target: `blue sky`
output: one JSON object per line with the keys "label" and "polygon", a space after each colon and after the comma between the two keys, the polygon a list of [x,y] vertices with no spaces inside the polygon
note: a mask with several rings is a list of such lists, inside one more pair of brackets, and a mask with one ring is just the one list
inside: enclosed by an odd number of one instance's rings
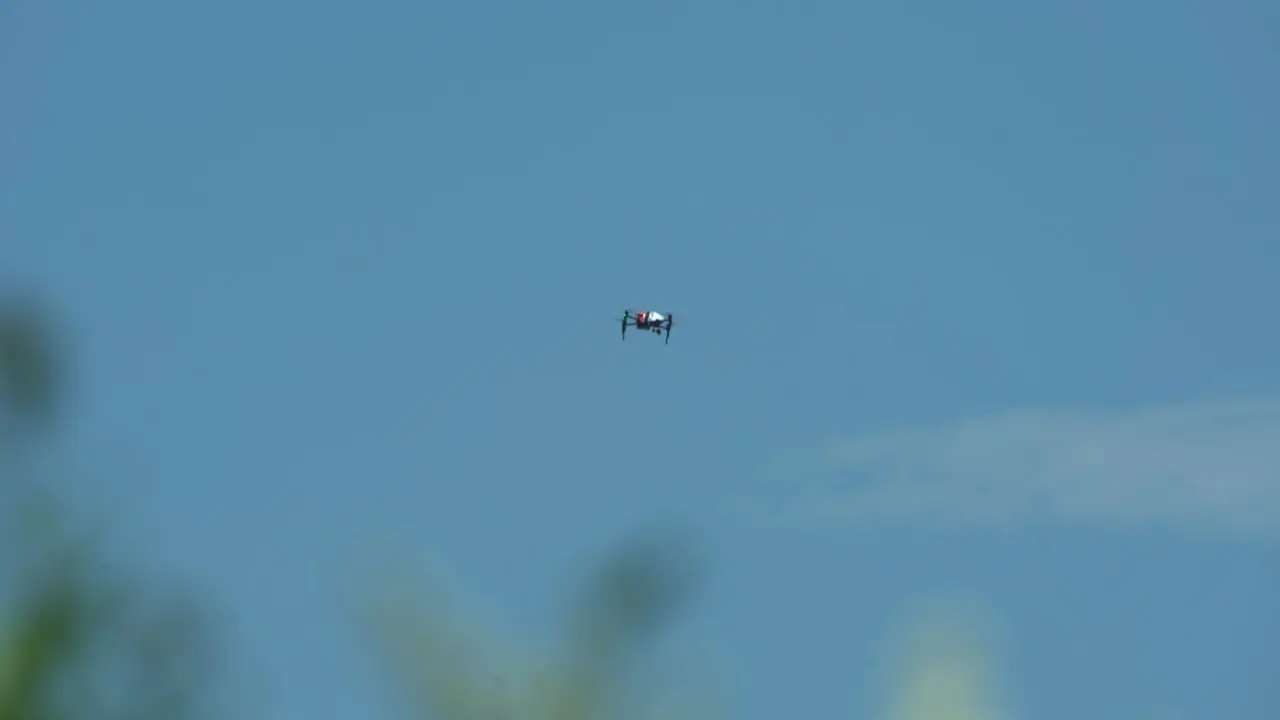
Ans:
{"label": "blue sky", "polygon": [[[861,717],[883,710],[886,650],[913,607],[942,595],[970,598],[997,624],[1011,718],[1266,718],[1280,702],[1275,520],[1280,518],[1280,345],[1274,331],[1280,246],[1280,101],[1280,19],[1271,3],[671,3],[227,2],[204,6],[128,0],[109,4],[10,2],[0,12],[0,272],[53,296],[76,334],[75,463],[88,469],[122,553],[199,590],[223,620],[234,665],[232,701],[283,718],[362,718],[385,701],[340,602],[371,547],[439,558],[465,592],[518,631],[543,635],[584,564],[637,529],[668,522],[693,527],[705,543],[708,573],[692,610],[671,638],[683,663],[712,670],[738,718]],[[676,313],[671,345],[641,335],[620,343],[614,317],[637,305]]]}

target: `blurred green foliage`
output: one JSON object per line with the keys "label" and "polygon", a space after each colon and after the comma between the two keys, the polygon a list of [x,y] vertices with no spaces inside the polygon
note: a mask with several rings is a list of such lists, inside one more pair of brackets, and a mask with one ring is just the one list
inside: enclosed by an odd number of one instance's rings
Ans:
{"label": "blurred green foliage", "polygon": [[[28,299],[0,301],[0,553],[0,720],[182,720],[214,714],[213,638],[200,608],[184,599],[147,591],[145,583],[104,562],[91,535],[79,532],[52,488],[32,478],[31,466],[19,460],[38,450],[56,426],[65,395],[65,350],[50,318]],[[683,546],[639,541],[611,556],[570,611],[566,645],[549,659],[514,664],[510,646],[500,645],[490,657],[478,657],[479,643],[468,634],[475,624],[446,608],[439,593],[410,594],[402,584],[374,598],[364,615],[377,651],[418,716],[457,720],[607,720],[641,717],[653,703],[650,691],[633,695],[624,679],[645,640],[663,627],[689,592],[692,568]],[[888,706],[893,720],[997,720],[999,703],[984,694],[987,660],[971,637],[958,641],[953,625],[944,632],[913,641]],[[682,717],[708,717],[691,709]],[[674,717],[671,708],[663,708],[661,717]]]}
{"label": "blurred green foliage", "polygon": [[894,675],[889,685],[890,703],[886,716],[888,720],[1002,720],[1009,716],[990,642],[995,633],[977,607],[957,600],[943,601],[936,599],[909,616],[903,628],[903,635],[895,645],[898,653]]}
{"label": "blurred green foliage", "polygon": [[5,428],[10,434],[21,426],[43,425],[51,421],[61,397],[61,360],[51,323],[33,299],[22,294],[0,299],[0,412],[4,412]]}
{"label": "blurred green foliage", "polygon": [[96,551],[95,538],[77,528],[45,477],[36,478],[32,465],[21,461],[40,451],[57,425],[66,380],[53,320],[26,297],[0,302],[0,459],[0,616],[0,720],[177,720],[199,717],[212,674],[211,645],[202,615],[184,598],[147,592],[143,582],[128,579],[122,570],[110,566]]}
{"label": "blurred green foliage", "polygon": [[637,717],[652,699],[651,693],[630,694],[626,679],[645,644],[677,610],[692,585],[691,556],[685,547],[656,536],[625,544],[605,561],[570,612],[564,648],[547,659],[511,662],[520,655],[504,644],[489,654],[481,654],[484,645],[477,638],[478,623],[463,613],[450,611],[440,592],[410,592],[408,582],[392,586],[386,593],[374,596],[365,616],[382,657],[423,718],[457,720],[596,720]]}

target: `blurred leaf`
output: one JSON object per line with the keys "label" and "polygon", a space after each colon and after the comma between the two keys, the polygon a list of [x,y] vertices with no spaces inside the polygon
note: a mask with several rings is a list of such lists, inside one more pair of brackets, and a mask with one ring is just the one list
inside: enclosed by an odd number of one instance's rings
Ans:
{"label": "blurred leaf", "polygon": [[0,720],[71,720],[84,719],[173,720],[194,716],[212,683],[205,619],[196,607],[179,599],[155,593],[104,564],[92,551],[93,546],[64,539],[60,545],[52,542],[34,549],[40,556],[17,576],[2,615],[6,632],[0,639]]}
{"label": "blurred leaf", "polygon": [[[96,539],[82,536],[54,491],[35,470],[37,465],[18,461],[18,444],[0,445],[0,533],[0,617],[0,720],[180,720],[192,716],[212,684],[203,619],[193,606],[157,595],[107,564],[99,554]],[[60,349],[47,314],[27,298],[0,301],[0,440],[23,440],[33,431],[52,430],[62,393]]]}
{"label": "blurred leaf", "polygon": [[74,561],[68,559],[55,567],[46,568],[40,583],[21,603],[15,614],[11,634],[6,640],[0,698],[0,720],[32,720],[54,717],[51,697],[57,689],[57,683],[77,664],[92,641],[98,613],[103,605],[94,601]]}
{"label": "blurred leaf", "polygon": [[60,400],[60,369],[58,347],[48,314],[40,310],[35,302],[24,298],[11,298],[0,303],[0,400],[11,424],[21,421],[43,426],[51,421]]}
{"label": "blurred leaf", "polygon": [[[422,595],[413,595],[418,601],[414,608],[403,602],[382,602],[374,612],[375,628],[380,647],[390,658],[392,671],[427,714],[460,720],[479,720],[503,716],[489,710],[482,684],[475,666],[474,651],[459,636],[465,624],[444,609],[439,601],[432,602]],[[401,601],[410,596],[402,592],[392,596]]]}
{"label": "blurred leaf", "polygon": [[894,720],[999,720],[1006,717],[997,678],[993,650],[985,640],[989,638],[990,629],[980,614],[962,604],[946,602],[919,613],[908,627],[909,635],[905,644],[897,693],[890,717]]}
{"label": "blurred leaf", "polygon": [[375,605],[372,617],[376,645],[423,716],[459,720],[602,720],[623,716],[626,706],[619,695],[625,660],[669,617],[686,590],[689,577],[685,554],[669,544],[647,542],[630,544],[609,559],[591,581],[571,620],[566,655],[543,662],[532,662],[514,669],[498,664],[511,656],[486,653],[463,630],[473,625],[447,609],[437,597],[412,596],[402,590],[390,594],[391,600]]}
{"label": "blurred leaf", "polygon": [[566,720],[586,720],[613,716],[619,709],[611,705],[611,698],[625,669],[621,664],[631,652],[638,650],[642,641],[669,619],[689,588],[691,577],[687,548],[659,537],[630,541],[606,561],[577,608],[572,629],[569,664],[559,702],[553,709],[553,717]]}

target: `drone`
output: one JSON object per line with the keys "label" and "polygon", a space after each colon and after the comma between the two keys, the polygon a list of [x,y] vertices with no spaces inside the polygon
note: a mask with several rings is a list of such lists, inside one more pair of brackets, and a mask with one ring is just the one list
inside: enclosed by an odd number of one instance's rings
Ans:
{"label": "drone", "polygon": [[633,326],[640,330],[647,330],[659,334],[666,333],[664,344],[669,343],[670,330],[673,324],[673,314],[669,313],[665,315],[657,312],[643,310],[634,312],[628,309],[624,311],[624,315],[621,320],[622,339],[625,340],[627,326]]}

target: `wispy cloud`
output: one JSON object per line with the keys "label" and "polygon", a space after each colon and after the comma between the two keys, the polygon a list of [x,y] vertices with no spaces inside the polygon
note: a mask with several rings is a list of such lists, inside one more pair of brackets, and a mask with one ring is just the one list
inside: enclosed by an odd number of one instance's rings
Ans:
{"label": "wispy cloud", "polygon": [[865,436],[834,444],[825,450],[825,465],[832,479],[810,487],[784,507],[783,519],[791,522],[834,521],[856,523],[915,522],[933,525],[1012,524],[1040,520],[1117,524],[1156,524],[1280,540],[1280,400],[1162,406],[1133,412],[1021,411],[944,426]]}

